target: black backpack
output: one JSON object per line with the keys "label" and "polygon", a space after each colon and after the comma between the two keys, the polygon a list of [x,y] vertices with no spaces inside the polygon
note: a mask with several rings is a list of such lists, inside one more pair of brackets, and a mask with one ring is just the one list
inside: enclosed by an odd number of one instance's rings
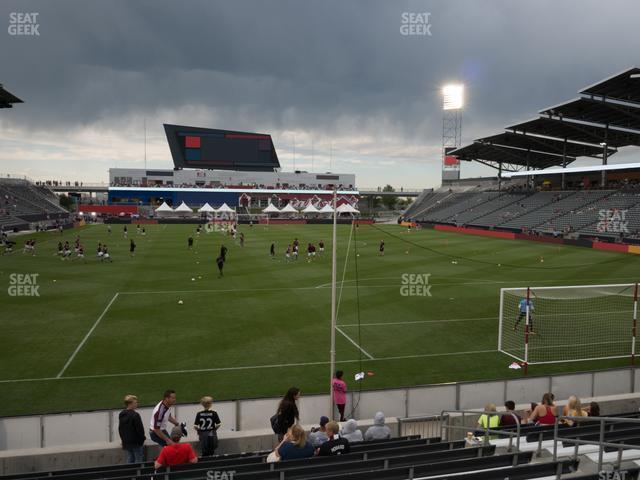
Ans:
{"label": "black backpack", "polygon": [[271,417],[270,420],[271,427],[274,433],[279,435],[283,433],[282,430],[282,423],[280,413],[278,412]]}

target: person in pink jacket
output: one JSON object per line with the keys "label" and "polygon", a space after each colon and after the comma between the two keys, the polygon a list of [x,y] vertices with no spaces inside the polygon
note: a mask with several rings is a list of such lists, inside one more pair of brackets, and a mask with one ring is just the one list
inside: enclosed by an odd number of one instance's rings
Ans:
{"label": "person in pink jacket", "polygon": [[339,370],[335,372],[335,377],[332,381],[333,400],[337,407],[340,414],[340,421],[343,422],[346,420],[344,415],[346,402],[346,395],[347,387],[346,382],[342,379],[343,375],[343,371]]}

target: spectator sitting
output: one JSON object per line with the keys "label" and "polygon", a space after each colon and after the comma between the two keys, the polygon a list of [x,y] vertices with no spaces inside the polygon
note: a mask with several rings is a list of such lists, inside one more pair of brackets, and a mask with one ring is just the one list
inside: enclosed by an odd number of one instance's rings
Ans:
{"label": "spectator sitting", "polygon": [[478,430],[495,429],[499,426],[500,418],[498,415],[495,415],[496,410],[496,406],[494,403],[490,403],[485,406],[484,413],[480,415],[476,427]]}
{"label": "spectator sitting", "polygon": [[529,421],[541,425],[554,425],[556,417],[555,408],[554,397],[552,393],[545,393],[540,404],[538,404],[532,412]]}
{"label": "spectator sitting", "polygon": [[350,442],[361,442],[364,438],[362,433],[357,427],[357,423],[355,419],[350,419],[344,424],[340,433],[341,437],[346,439]]}
{"label": "spectator sitting", "polygon": [[374,425],[368,428],[363,438],[367,441],[373,440],[388,439],[391,437],[391,432],[388,426],[385,425],[385,417],[383,412],[377,412],[374,417]]}
{"label": "spectator sitting", "polygon": [[577,398],[575,395],[571,395],[568,399],[562,410],[562,415],[564,416],[568,416],[569,414],[570,409],[572,409],[575,402]]}
{"label": "spectator sitting", "polygon": [[310,442],[307,441],[306,433],[302,427],[297,423],[290,428],[274,451],[276,457],[280,460],[288,460],[293,459],[308,458],[314,456],[314,449]]}
{"label": "spectator sitting", "polygon": [[335,422],[329,422],[326,427],[326,429],[329,435],[329,440],[323,443],[317,451],[317,456],[330,456],[348,454],[350,450],[349,440],[339,435],[339,425]]}
{"label": "spectator sitting", "polygon": [[592,401],[588,409],[588,415],[591,417],[596,417],[600,416],[600,408],[598,403],[594,401]]}
{"label": "spectator sitting", "polygon": [[329,439],[328,435],[326,432],[326,426],[329,422],[329,418],[325,416],[321,416],[319,423],[319,428],[312,428],[311,432],[309,435],[309,440],[314,448],[317,448]]}
{"label": "spectator sitting", "polygon": [[[567,404],[568,409],[567,416],[572,417],[585,417],[589,414],[582,408],[581,400],[576,396],[572,396],[570,400]],[[565,419],[564,422],[566,425],[571,426],[575,425],[577,423],[574,421],[569,419]]]}
{"label": "spectator sitting", "polygon": [[515,413],[515,403],[511,400],[505,401],[505,409],[507,414],[500,417],[500,426],[512,426],[521,423],[522,419],[519,415]]}
{"label": "spectator sitting", "polygon": [[175,425],[171,431],[170,438],[172,443],[163,447],[158,457],[155,461],[154,466],[156,470],[163,466],[171,466],[192,463],[196,463],[198,460],[197,456],[190,444],[186,443],[183,444],[179,443],[183,435],[182,427]]}
{"label": "spectator sitting", "polygon": [[119,433],[122,443],[122,448],[127,452],[127,463],[131,464],[144,462],[144,450],[143,446],[146,438],[142,421],[140,415],[136,410],[138,406],[138,398],[133,395],[127,395],[124,399],[125,408],[119,413]]}

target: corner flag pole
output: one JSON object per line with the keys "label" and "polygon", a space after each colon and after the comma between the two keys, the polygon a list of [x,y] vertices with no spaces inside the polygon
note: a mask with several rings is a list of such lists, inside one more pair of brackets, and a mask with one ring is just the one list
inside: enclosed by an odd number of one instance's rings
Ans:
{"label": "corner flag pole", "polygon": [[337,190],[334,188],[333,195],[333,221],[332,244],[332,271],[331,294],[331,336],[330,359],[330,406],[329,412],[331,412],[330,417],[333,421],[334,414],[333,405],[333,393],[332,382],[335,375],[336,347],[336,299],[337,263],[336,255],[337,249],[337,237],[336,233],[337,227]]}

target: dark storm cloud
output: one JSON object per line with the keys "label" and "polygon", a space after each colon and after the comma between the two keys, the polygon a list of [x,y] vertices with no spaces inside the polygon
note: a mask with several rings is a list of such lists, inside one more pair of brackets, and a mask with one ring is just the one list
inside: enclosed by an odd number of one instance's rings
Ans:
{"label": "dark storm cloud", "polygon": [[[635,21],[640,15],[639,1],[552,0],[536,1],[491,0],[485,1],[275,1],[19,1],[9,0],[0,4],[0,21],[7,25],[9,12],[39,11],[40,37],[12,37],[0,31],[0,65],[4,65],[0,80],[28,102],[0,121],[16,128],[62,130],[99,123],[119,127],[130,117],[177,111],[187,105],[215,112],[216,127],[267,131],[301,129],[316,135],[358,134],[360,129],[423,145],[438,145],[441,133],[440,86],[447,81],[461,81],[467,85],[468,99],[465,115],[464,139],[491,133],[510,123],[532,117],[538,109],[571,98],[580,87],[635,64],[640,43]],[[431,12],[431,37],[409,37],[399,34],[402,12]]]}

